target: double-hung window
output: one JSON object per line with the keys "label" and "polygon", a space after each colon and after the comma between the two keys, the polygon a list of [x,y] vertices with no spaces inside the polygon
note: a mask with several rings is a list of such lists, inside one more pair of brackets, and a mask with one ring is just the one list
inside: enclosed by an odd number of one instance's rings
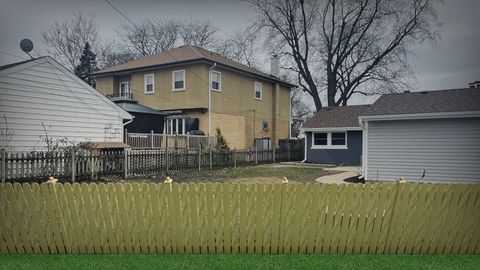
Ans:
{"label": "double-hung window", "polygon": [[145,94],[149,94],[154,93],[154,74],[147,74],[145,75],[144,76],[144,92]]}
{"label": "double-hung window", "polygon": [[185,70],[178,70],[172,72],[172,90],[174,91],[178,91],[185,90]]}
{"label": "double-hung window", "polygon": [[119,87],[119,97],[125,98],[126,99],[131,99],[130,82],[128,81],[123,81],[125,82],[120,82]]}
{"label": "double-hung window", "polygon": [[221,91],[221,72],[211,70],[211,90],[216,91]]}
{"label": "double-hung window", "polygon": [[346,132],[313,132],[312,143],[312,148],[315,149],[347,149],[347,143]]}
{"label": "double-hung window", "polygon": [[258,82],[255,82],[254,87],[254,98],[257,100],[262,100],[262,83]]}

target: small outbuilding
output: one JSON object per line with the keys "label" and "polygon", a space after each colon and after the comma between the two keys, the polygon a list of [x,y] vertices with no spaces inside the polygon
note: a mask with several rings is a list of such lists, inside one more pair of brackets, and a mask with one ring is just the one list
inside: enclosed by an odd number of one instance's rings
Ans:
{"label": "small outbuilding", "polygon": [[357,166],[361,164],[362,148],[362,130],[358,118],[370,105],[356,105],[354,106],[330,107],[326,107],[317,112],[314,116],[307,120],[301,130],[305,133],[305,162],[313,163]]}
{"label": "small outbuilding", "polygon": [[368,180],[393,181],[399,177],[403,177],[408,181],[447,182],[480,182],[480,88],[458,89],[401,93],[383,95],[359,116],[363,129],[363,176]]}

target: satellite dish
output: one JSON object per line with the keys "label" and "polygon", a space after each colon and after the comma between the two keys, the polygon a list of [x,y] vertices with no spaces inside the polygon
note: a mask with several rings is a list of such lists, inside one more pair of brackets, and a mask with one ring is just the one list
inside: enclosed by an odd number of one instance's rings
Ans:
{"label": "satellite dish", "polygon": [[33,44],[31,40],[27,39],[22,39],[20,43],[20,48],[27,54],[32,58],[34,58],[29,54],[33,49]]}

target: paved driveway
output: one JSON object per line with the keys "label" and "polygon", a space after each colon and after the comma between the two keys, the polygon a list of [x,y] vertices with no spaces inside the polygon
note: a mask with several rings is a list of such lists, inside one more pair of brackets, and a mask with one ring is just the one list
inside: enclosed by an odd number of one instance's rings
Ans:
{"label": "paved driveway", "polygon": [[317,182],[330,184],[333,183],[339,184],[340,183],[351,183],[349,182],[342,181],[344,180],[352,177],[359,176],[361,173],[361,167],[353,166],[336,166],[338,167],[328,168],[324,168],[324,170],[333,171],[339,172],[331,175],[329,175],[320,177],[315,180]]}

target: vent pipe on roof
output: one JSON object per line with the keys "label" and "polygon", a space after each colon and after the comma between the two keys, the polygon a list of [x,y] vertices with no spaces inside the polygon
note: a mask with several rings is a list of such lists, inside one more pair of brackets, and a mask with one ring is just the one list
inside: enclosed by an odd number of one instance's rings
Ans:
{"label": "vent pipe on roof", "polygon": [[271,75],[275,76],[275,77],[279,78],[280,69],[279,64],[279,55],[275,53],[273,53],[270,59],[270,71]]}

